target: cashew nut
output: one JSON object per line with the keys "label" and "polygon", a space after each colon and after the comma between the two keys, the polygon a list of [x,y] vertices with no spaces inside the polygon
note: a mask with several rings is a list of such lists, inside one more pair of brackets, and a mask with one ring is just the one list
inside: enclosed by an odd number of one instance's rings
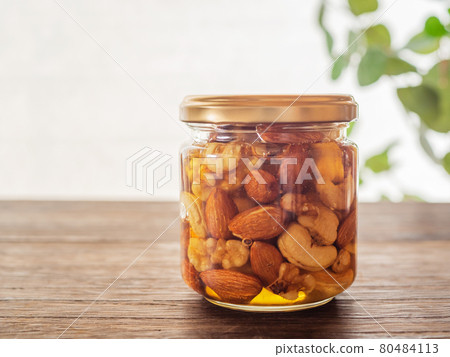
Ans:
{"label": "cashew nut", "polygon": [[351,264],[351,257],[350,253],[346,250],[342,248],[339,252],[337,257],[335,261],[332,266],[332,270],[336,273],[342,273],[346,271],[350,268]]}
{"label": "cashew nut", "polygon": [[201,201],[206,201],[212,191],[214,187],[212,186],[207,185],[204,181],[201,181],[200,184],[192,183],[192,191],[195,196],[199,197]]}
{"label": "cashew nut", "polygon": [[317,244],[324,245],[329,245],[333,244],[337,237],[337,229],[339,225],[339,220],[335,214],[328,208],[320,204],[313,204],[307,203],[302,206],[301,212],[297,212],[298,216],[298,222],[303,226],[307,228]]}
{"label": "cashew nut", "polygon": [[328,207],[332,209],[342,210],[350,207],[353,200],[353,196],[355,189],[355,183],[350,171],[345,175],[344,158],[343,151],[335,142],[319,143],[313,145],[313,150],[316,164],[325,182],[325,183],[315,182],[316,189],[320,196],[321,201]]}
{"label": "cashew nut", "polygon": [[355,183],[352,175],[348,174],[343,183],[335,184],[332,182],[325,180],[325,184],[321,184],[316,182],[315,186],[318,193],[323,204],[332,209],[339,210],[344,210],[349,208],[353,202],[355,189]]}
{"label": "cashew nut", "polygon": [[218,182],[217,186],[228,192],[233,192],[242,187],[242,183],[247,175],[246,169],[245,169],[243,164],[239,162],[237,168],[233,170],[228,171],[224,171],[223,179]]}
{"label": "cashew nut", "polygon": [[352,254],[356,254],[356,252],[357,248],[355,243],[354,242],[352,243],[347,244],[344,248],[345,250]]}
{"label": "cashew nut", "polygon": [[192,230],[196,236],[201,238],[205,238],[207,234],[205,219],[202,208],[200,199],[199,199],[192,194],[188,192],[181,192],[180,199],[180,214],[182,219],[189,222]]}
{"label": "cashew nut", "polygon": [[344,178],[343,152],[336,142],[330,141],[332,142],[327,142],[317,143],[312,145],[315,162],[318,169],[325,181],[326,182],[331,182],[337,184],[343,182]]}
{"label": "cashew nut", "polygon": [[331,297],[338,294],[350,286],[354,279],[354,273],[352,269],[348,269],[346,272],[338,274],[331,272],[327,270],[323,270],[312,274],[316,280],[316,290],[323,292],[327,297]]}
{"label": "cashew nut", "polygon": [[308,202],[307,201],[306,195],[301,194],[297,193],[286,193],[281,197],[280,204],[283,209],[290,212],[296,213],[301,211],[304,203]]}
{"label": "cashew nut", "polygon": [[338,252],[334,246],[321,246],[314,244],[314,243],[308,231],[300,225],[296,223],[291,223],[285,233],[284,231],[278,239],[278,246],[283,256],[291,263],[299,267],[309,271],[318,271],[324,268],[331,266],[335,260]]}

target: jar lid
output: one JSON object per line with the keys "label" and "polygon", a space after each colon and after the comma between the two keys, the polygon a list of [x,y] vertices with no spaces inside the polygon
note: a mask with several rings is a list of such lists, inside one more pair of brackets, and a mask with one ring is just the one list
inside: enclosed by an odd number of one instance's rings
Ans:
{"label": "jar lid", "polygon": [[182,122],[227,124],[238,123],[271,123],[275,121],[279,123],[349,122],[357,118],[358,112],[358,107],[352,96],[348,95],[226,95],[206,96],[198,95],[185,97],[180,108],[180,118]]}

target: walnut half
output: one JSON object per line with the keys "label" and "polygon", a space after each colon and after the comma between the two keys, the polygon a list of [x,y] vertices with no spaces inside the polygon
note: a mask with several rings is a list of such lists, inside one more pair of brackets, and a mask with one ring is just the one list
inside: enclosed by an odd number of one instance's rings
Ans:
{"label": "walnut half", "polygon": [[249,251],[248,247],[243,244],[240,240],[229,240],[209,238],[206,243],[207,249],[211,257],[211,262],[214,264],[221,264],[224,269],[229,269],[235,267],[240,267],[244,265],[248,260],[249,255]]}
{"label": "walnut half", "polygon": [[310,274],[301,274],[299,268],[292,264],[288,263],[282,263],[279,270],[279,277],[269,288],[273,292],[289,300],[294,300],[298,298],[298,294],[301,290],[306,294],[310,293],[314,289],[315,285],[315,278]]}

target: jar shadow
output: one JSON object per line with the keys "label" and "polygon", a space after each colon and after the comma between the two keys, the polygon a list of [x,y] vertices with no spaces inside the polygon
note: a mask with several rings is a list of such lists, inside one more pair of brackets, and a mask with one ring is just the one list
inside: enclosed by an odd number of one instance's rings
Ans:
{"label": "jar shadow", "polygon": [[207,319],[207,324],[199,329],[197,338],[302,338],[306,339],[325,338],[342,338],[346,337],[346,331],[351,330],[350,316],[345,313],[350,310],[343,305],[348,306],[349,300],[333,300],[325,305],[308,310],[292,312],[270,313],[257,313],[243,312],[226,309],[215,305],[203,300],[200,304],[199,309],[203,319]]}

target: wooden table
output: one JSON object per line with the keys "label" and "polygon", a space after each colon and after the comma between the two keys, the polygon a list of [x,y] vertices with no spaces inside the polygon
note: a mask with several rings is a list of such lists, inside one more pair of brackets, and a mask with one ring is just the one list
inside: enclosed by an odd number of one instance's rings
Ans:
{"label": "wooden table", "polygon": [[[356,283],[349,289],[350,296],[344,293],[325,306],[307,311],[290,313],[254,314],[231,311],[214,306],[187,288],[180,278],[177,208],[175,203],[87,202],[0,202],[0,338],[56,338],[64,332],[63,338],[319,338],[389,337],[384,328],[394,337],[450,337],[450,204],[401,203],[360,204],[359,272]],[[115,280],[133,262],[128,270]],[[158,241],[148,247],[159,236]]]}

